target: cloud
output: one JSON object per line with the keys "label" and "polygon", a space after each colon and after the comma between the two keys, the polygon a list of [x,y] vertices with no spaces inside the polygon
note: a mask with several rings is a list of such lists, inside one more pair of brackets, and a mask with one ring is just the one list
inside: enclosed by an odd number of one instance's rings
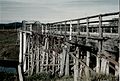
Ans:
{"label": "cloud", "polygon": [[0,14],[1,18],[0,22],[7,22],[27,20],[38,20],[42,22],[49,22],[62,20],[67,19],[72,19],[80,17],[78,18],[85,16],[83,17],[90,15],[103,13],[110,12],[118,11],[118,0],[0,0]]}
{"label": "cloud", "polygon": [[74,0],[72,1],[66,2],[65,5],[70,7],[71,5],[71,7],[74,6],[78,7],[79,6],[85,6],[83,7],[94,6],[92,7],[96,6],[100,6],[107,5],[112,6],[110,5],[114,6],[118,6],[118,0]]}

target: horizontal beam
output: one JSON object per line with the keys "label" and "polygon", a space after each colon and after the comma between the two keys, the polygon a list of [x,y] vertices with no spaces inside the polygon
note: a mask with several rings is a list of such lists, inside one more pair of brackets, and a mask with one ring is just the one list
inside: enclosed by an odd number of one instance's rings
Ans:
{"label": "horizontal beam", "polygon": [[91,16],[86,17],[82,18],[74,19],[68,20],[57,22],[56,22],[50,24],[62,23],[73,21],[77,21],[82,20],[89,18],[95,18],[100,16],[104,17],[104,16],[117,15],[119,14],[119,12],[115,12],[113,13],[108,13],[102,14]]}

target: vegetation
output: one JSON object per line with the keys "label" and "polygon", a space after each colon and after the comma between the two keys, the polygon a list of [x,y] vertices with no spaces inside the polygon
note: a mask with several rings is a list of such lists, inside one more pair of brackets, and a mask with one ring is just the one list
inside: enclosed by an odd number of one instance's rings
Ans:
{"label": "vegetation", "polygon": [[0,24],[0,29],[16,29],[22,27],[22,23],[18,22],[14,22],[14,23],[2,24]]}
{"label": "vegetation", "polygon": [[26,81],[35,81],[39,80],[44,81],[49,81],[53,79],[53,78],[52,74],[44,72],[36,74],[35,74],[31,76],[25,78]]}
{"label": "vegetation", "polygon": [[14,59],[12,58],[17,59],[18,59],[19,46],[17,44],[17,32],[9,31],[1,31],[0,34],[0,58]]}
{"label": "vegetation", "polygon": [[[19,48],[19,46],[17,44],[17,31],[11,31],[13,30],[9,31],[0,31],[0,59],[13,59],[18,60]],[[9,65],[13,65],[16,66],[16,64],[10,63],[6,62],[8,63],[4,62],[4,64],[1,60],[0,68],[2,66],[3,67],[7,66],[8,68],[7,67],[5,71],[5,69],[0,69],[0,81],[18,81],[16,70],[15,72],[9,72],[7,71],[11,69],[7,69],[9,68]],[[12,26],[14,24],[0,24],[0,30],[3,29],[13,29]]]}
{"label": "vegetation", "polygon": [[10,73],[0,72],[0,81],[17,81],[17,77],[16,74],[12,73]]}
{"label": "vegetation", "polygon": [[[45,72],[41,73],[35,74],[34,75],[27,77],[25,77],[25,81],[73,81],[73,76],[68,76],[60,77],[56,75],[51,75],[50,73],[46,73]],[[98,75],[94,75],[89,78],[90,81],[117,81],[117,77],[115,77],[115,76],[111,74],[107,75],[103,74],[96,74]],[[80,78],[79,76],[78,81],[86,81],[86,77],[82,77]]]}

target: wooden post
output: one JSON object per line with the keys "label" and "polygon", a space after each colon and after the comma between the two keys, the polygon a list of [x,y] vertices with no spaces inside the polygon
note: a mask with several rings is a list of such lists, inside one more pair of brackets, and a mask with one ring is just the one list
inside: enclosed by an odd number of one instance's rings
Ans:
{"label": "wooden post", "polygon": [[[60,55],[62,54],[58,54],[57,57],[57,64],[58,62],[57,70],[60,69],[60,62],[61,60]],[[59,46],[58,45],[59,49],[61,45],[61,39],[59,38],[58,44]]]}
{"label": "wooden post", "polygon": [[28,65],[27,63],[28,69],[28,77],[30,74],[30,37],[28,37],[28,45],[27,43],[28,48],[27,46],[28,50],[27,49],[28,52]]}
{"label": "wooden post", "polygon": [[115,74],[116,78],[119,74],[118,75],[119,70],[119,66],[115,65],[115,69],[116,69]]}
{"label": "wooden post", "polygon": [[22,68],[22,62],[23,50],[22,51],[23,47],[22,49],[23,45],[23,36],[21,31],[20,34],[20,46],[19,57],[19,61],[18,70],[19,80],[22,81],[23,81]]}
{"label": "wooden post", "polygon": [[78,35],[80,35],[80,19],[79,21],[78,19],[77,24]]}
{"label": "wooden post", "polygon": [[109,62],[110,61],[106,60],[106,74],[109,75]]}
{"label": "wooden post", "polygon": [[[80,66],[79,75],[81,78],[82,72],[83,64],[82,66],[81,62],[79,68]],[[83,59],[82,56],[83,55],[80,49],[79,50],[80,54],[79,52],[80,56],[80,59]]]}
{"label": "wooden post", "polygon": [[[49,55],[48,50],[46,53],[46,65],[48,65]],[[49,42],[47,38],[47,43],[46,50],[50,49],[49,48]],[[46,73],[48,69],[48,66],[46,66]]]}
{"label": "wooden post", "polygon": [[[119,11],[119,19],[118,28],[119,40],[119,73],[118,71],[119,77],[119,81],[120,81],[120,9]],[[119,1],[119,3],[120,3],[120,2]]]}
{"label": "wooden post", "polygon": [[44,32],[44,26],[42,24],[42,35]]}
{"label": "wooden post", "polygon": [[67,29],[66,23],[68,22],[65,22],[65,23],[65,28],[64,26],[65,30],[65,39],[66,41]]}
{"label": "wooden post", "polygon": [[57,23],[55,26],[55,34],[57,34]]}
{"label": "wooden post", "polygon": [[38,45],[37,44],[37,48],[36,52],[37,50],[36,61],[36,73],[40,72],[39,71],[40,66],[39,68],[40,65],[39,64],[39,59],[40,55],[39,57],[40,53],[40,49],[39,42],[39,38],[36,40]]}
{"label": "wooden post", "polygon": [[46,24],[45,27],[45,34],[49,33],[47,31],[48,28]]}
{"label": "wooden post", "polygon": [[[46,55],[45,51],[47,43],[47,38],[45,38],[45,43],[43,47],[43,48],[42,52],[43,50],[42,55],[42,60],[41,64],[43,65],[45,60],[45,53]],[[40,72],[44,71],[43,70],[43,66],[41,66]]]}
{"label": "wooden post", "polygon": [[69,76],[69,54],[68,54],[70,50],[70,46],[68,46],[68,44],[65,46],[66,50],[66,61],[65,74],[67,76]]}
{"label": "wooden post", "polygon": [[[26,38],[26,32],[24,32],[23,35],[23,72],[27,71],[26,70],[26,55],[25,57],[26,53],[26,49],[27,43],[26,45],[27,41],[26,43],[27,36]],[[26,31],[27,28],[26,27],[25,21],[22,22],[24,31]]]}
{"label": "wooden post", "polygon": [[[78,74],[79,70],[78,72],[79,68],[78,70],[79,64],[79,63],[78,59],[74,59],[74,64],[75,62],[74,67],[74,81],[78,81],[78,75],[79,73]],[[77,46],[76,51],[76,57],[79,58],[79,48]]]}
{"label": "wooden post", "polygon": [[62,35],[62,27],[60,23],[60,35]]}
{"label": "wooden post", "polygon": [[55,51],[53,51],[53,61],[52,72],[53,70],[52,74],[56,73],[55,72],[55,59],[56,61],[55,56]]}
{"label": "wooden post", "polygon": [[101,58],[101,73],[105,74],[106,72],[106,68],[107,60],[103,58]]}
{"label": "wooden post", "polygon": [[62,44],[63,51],[61,57],[60,70],[60,76],[63,76],[64,71],[64,67],[66,55],[66,46]]}
{"label": "wooden post", "polygon": [[26,48],[27,44],[26,39],[26,33],[24,31],[23,36],[23,70],[25,73],[26,69]]}
{"label": "wooden post", "polygon": [[79,41],[80,31],[80,20],[78,20],[77,23],[77,43]]}
{"label": "wooden post", "polygon": [[[108,75],[109,73],[109,61],[107,59],[103,58],[101,58],[101,73]],[[107,53],[106,51],[105,53]]]}
{"label": "wooden post", "polygon": [[[87,32],[86,41],[86,45],[89,45],[88,41],[89,42],[88,38],[89,36],[89,18],[87,18],[87,24],[86,22],[87,26],[86,25]],[[90,60],[90,53],[91,52],[87,51],[86,58],[86,65],[89,66]],[[87,68],[85,68],[86,77],[86,81],[89,81],[89,69]]]}
{"label": "wooden post", "polygon": [[[90,53],[91,52],[87,51],[86,64],[88,66],[89,66],[90,60]],[[89,78],[89,70],[86,66],[85,70],[86,74],[86,81],[90,81]]]}
{"label": "wooden post", "polygon": [[30,54],[30,58],[31,66],[30,64],[31,68],[30,71],[30,75],[34,74],[33,73],[34,65],[34,55],[33,51],[34,47],[33,49],[34,39],[34,37],[31,38],[31,43]]}
{"label": "wooden post", "polygon": [[32,31],[32,24],[30,24],[30,31]]}
{"label": "wooden post", "polygon": [[72,40],[72,21],[70,21],[70,29],[69,40]]}
{"label": "wooden post", "polygon": [[78,76],[77,75],[77,68],[76,61],[78,60],[74,59],[73,58],[74,64],[74,81],[77,81]]}
{"label": "wooden post", "polygon": [[[100,60],[99,55],[102,50],[102,42],[101,41],[97,42],[99,43],[98,48],[97,63],[96,64],[96,72],[99,73],[100,71]],[[99,19],[99,37],[102,37],[102,18],[100,14]]]}

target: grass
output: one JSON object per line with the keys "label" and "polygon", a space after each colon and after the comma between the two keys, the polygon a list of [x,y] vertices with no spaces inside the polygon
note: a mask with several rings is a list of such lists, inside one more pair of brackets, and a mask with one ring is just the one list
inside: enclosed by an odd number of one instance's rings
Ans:
{"label": "grass", "polygon": [[13,58],[18,59],[19,48],[20,47],[15,45],[17,42],[17,32],[13,31],[15,32],[11,31],[1,31],[0,34],[0,57],[2,58],[15,59]]}

